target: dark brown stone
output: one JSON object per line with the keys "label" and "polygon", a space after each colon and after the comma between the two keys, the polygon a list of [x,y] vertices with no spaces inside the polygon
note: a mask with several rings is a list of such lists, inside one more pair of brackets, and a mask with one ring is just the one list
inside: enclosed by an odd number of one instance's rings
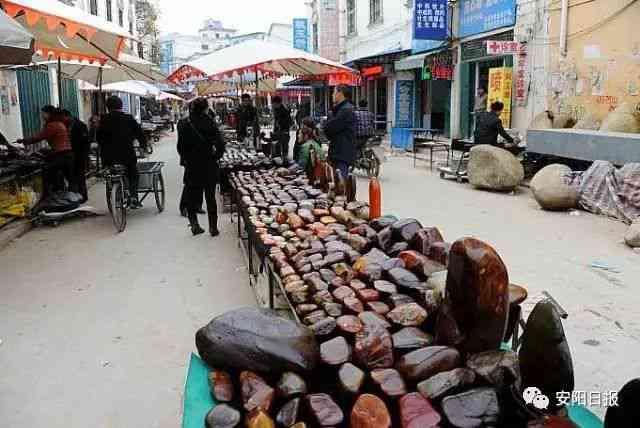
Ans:
{"label": "dark brown stone", "polygon": [[335,303],[325,303],[323,306],[328,315],[332,317],[336,318],[342,315],[343,311],[343,307],[341,304]]}
{"label": "dark brown stone", "polygon": [[274,398],[275,392],[261,377],[254,373],[249,371],[245,371],[241,373],[239,378],[241,387],[241,393],[244,406],[247,411],[251,411],[255,409],[260,409],[269,412]]}
{"label": "dark brown stone", "polygon": [[364,311],[364,309],[363,305],[361,301],[355,297],[348,297],[343,300],[344,305],[347,309],[353,313],[357,313],[358,314]]}
{"label": "dark brown stone", "polygon": [[523,387],[533,386],[537,387],[549,398],[551,409],[556,408],[559,404],[556,398],[559,391],[573,392],[574,386],[574,373],[572,359],[568,343],[563,328],[560,316],[550,300],[541,300],[534,308],[527,321],[519,351],[519,360]]}
{"label": "dark brown stone", "polygon": [[217,401],[222,402],[228,402],[233,400],[234,389],[231,377],[228,373],[217,369],[212,369],[208,376],[209,385],[212,397]]}
{"label": "dark brown stone", "polygon": [[474,383],[476,376],[473,370],[466,368],[457,368],[450,371],[442,372],[435,375],[419,383],[417,387],[419,392],[425,397],[431,400],[438,400],[463,388]]}
{"label": "dark brown stone", "polygon": [[365,373],[360,369],[354,365],[350,363],[345,363],[340,367],[338,374],[339,383],[342,390],[350,394],[355,394],[359,393],[361,389],[365,379]]}
{"label": "dark brown stone", "polygon": [[314,311],[319,309],[318,305],[312,304],[300,304],[296,306],[296,311],[299,316],[303,316]]}
{"label": "dark brown stone", "polygon": [[268,414],[268,413],[260,409],[256,409],[250,412],[247,416],[246,425],[247,428],[275,428],[275,423]]}
{"label": "dark brown stone", "polygon": [[451,424],[456,427],[475,427],[494,426],[499,420],[500,409],[497,395],[495,390],[491,388],[478,388],[457,395],[449,396],[443,399],[442,406],[443,413]]}
{"label": "dark brown stone", "polygon": [[375,324],[379,325],[384,328],[387,329],[391,328],[391,325],[387,319],[379,314],[371,311],[365,311],[358,315],[363,324]]}
{"label": "dark brown stone", "polygon": [[432,245],[437,242],[445,242],[439,230],[435,227],[427,227],[419,230],[414,237],[411,243],[412,248],[417,251],[426,256],[430,255],[429,254],[429,250]]}
{"label": "dark brown stone", "polygon": [[300,376],[292,372],[285,372],[281,377],[277,385],[277,393],[279,397],[286,399],[294,396],[298,396],[305,395],[308,391],[306,383]]}
{"label": "dark brown stone", "polygon": [[333,293],[334,298],[338,300],[339,301],[343,301],[348,297],[354,297],[356,293],[353,289],[347,286],[343,286],[334,290]]}
{"label": "dark brown stone", "polygon": [[206,428],[235,428],[239,426],[241,421],[241,413],[227,404],[218,404],[207,413],[205,420],[205,424]]}
{"label": "dark brown stone", "polygon": [[400,398],[399,405],[402,428],[438,428],[441,420],[441,416],[438,413],[432,406],[428,400],[418,393],[411,393]]}
{"label": "dark brown stone", "polygon": [[388,281],[382,280],[378,280],[374,282],[374,288],[380,292],[386,294],[396,294],[397,292],[397,287],[392,283]]}
{"label": "dark brown stone", "polygon": [[312,332],[317,336],[325,336],[331,334],[335,330],[336,326],[336,319],[332,317],[328,317],[314,324],[309,327]]}
{"label": "dark brown stone", "polygon": [[521,385],[520,378],[520,373],[518,357],[516,353],[509,351],[496,350],[494,351],[487,351],[467,357],[467,367],[471,369],[483,379],[499,389],[513,385],[519,390]]}
{"label": "dark brown stone", "polygon": [[365,283],[357,279],[353,279],[349,284],[349,286],[353,289],[357,291],[358,290],[364,289],[368,286]]}
{"label": "dark brown stone", "polygon": [[411,242],[415,236],[422,227],[418,221],[414,219],[404,219],[393,223],[391,227],[394,240],[399,242],[401,241],[407,243]]}
{"label": "dark brown stone", "polygon": [[325,311],[321,309],[315,311],[308,314],[304,317],[303,322],[308,325],[314,324],[318,322],[327,317],[327,315]]}
{"label": "dark brown stone", "polygon": [[361,331],[363,327],[361,320],[357,316],[351,315],[345,315],[338,317],[336,321],[338,329],[343,332],[348,333],[355,334]]}
{"label": "dark brown stone", "polygon": [[393,334],[392,338],[394,349],[402,351],[411,351],[430,346],[434,344],[434,338],[429,334],[415,327],[406,327]]}
{"label": "dark brown stone", "polygon": [[387,318],[396,324],[404,327],[419,326],[425,322],[428,314],[421,306],[416,303],[410,303],[395,308],[387,314]]}
{"label": "dark brown stone", "polygon": [[299,398],[294,398],[284,405],[278,413],[276,417],[276,421],[280,426],[285,427],[291,427],[297,422],[299,415],[301,399]]}
{"label": "dark brown stone", "polygon": [[357,295],[363,302],[367,302],[376,301],[380,299],[380,294],[377,290],[366,288],[365,289],[361,289],[357,291]]}
{"label": "dark brown stone", "polygon": [[455,319],[451,308],[451,304],[445,301],[440,306],[437,316],[436,327],[436,338],[435,336],[436,343],[448,346],[457,346],[462,342],[464,338]]}
{"label": "dark brown stone", "polygon": [[382,302],[378,301],[371,301],[373,302],[368,302],[366,303],[366,307],[371,311],[376,313],[379,315],[383,316],[387,314],[390,310],[389,306],[386,304]]}
{"label": "dark brown stone", "polygon": [[306,401],[311,412],[319,426],[324,427],[328,427],[338,425],[342,423],[344,419],[344,415],[341,409],[332,399],[328,394],[320,393],[322,394],[311,394],[306,396]]}
{"label": "dark brown stone", "polygon": [[460,354],[456,349],[442,346],[429,346],[409,353],[401,357],[397,363],[396,367],[405,377],[408,381],[417,382],[427,379],[438,373],[451,370],[460,366]]}
{"label": "dark brown stone", "polygon": [[390,398],[396,398],[405,395],[407,391],[405,383],[402,377],[398,371],[394,369],[376,369],[371,372],[371,377],[375,384],[379,386],[383,393]]}
{"label": "dark brown stone", "polygon": [[427,257],[417,251],[413,250],[408,250],[400,253],[398,257],[404,262],[406,269],[411,271],[417,274],[423,274],[425,264],[429,263]]}
{"label": "dark brown stone", "polygon": [[451,244],[443,242],[434,242],[430,247],[427,256],[431,259],[443,265],[448,266]]}
{"label": "dark brown stone", "polygon": [[399,293],[395,293],[397,294],[392,294],[388,299],[389,302],[394,308],[397,307],[411,303],[415,303],[414,299],[407,295]]}
{"label": "dark brown stone", "polygon": [[289,370],[303,373],[312,371],[319,357],[319,347],[313,334],[305,327],[278,315],[274,311],[252,308],[241,308],[217,317],[196,333],[196,345],[200,356],[212,367],[231,367],[241,369],[249,369],[260,372],[283,371]]}
{"label": "dark brown stone", "polygon": [[464,339],[459,346],[462,351],[467,354],[473,354],[488,350],[499,349],[505,332],[509,303],[508,287],[509,283],[506,267],[494,249],[485,243],[473,238],[464,238],[452,244],[446,287],[446,301],[450,302],[450,308],[459,329]]}
{"label": "dark brown stone", "polygon": [[420,280],[417,276],[408,270],[401,268],[394,268],[388,272],[389,277],[392,282],[396,284],[399,289],[409,292],[414,291],[423,291],[428,289],[425,283]]}
{"label": "dark brown stone", "polygon": [[373,323],[365,323],[362,331],[356,334],[356,338],[354,354],[358,362],[369,369],[386,368],[393,368],[394,359],[392,342],[391,337],[387,330],[379,324]]}
{"label": "dark brown stone", "polygon": [[386,405],[381,399],[374,395],[369,394],[365,394],[360,396],[353,407],[350,419],[350,428],[391,428],[391,417]]}
{"label": "dark brown stone", "polygon": [[352,351],[350,346],[342,336],[337,337],[325,342],[320,345],[320,353],[322,362],[329,365],[337,366],[350,361]]}

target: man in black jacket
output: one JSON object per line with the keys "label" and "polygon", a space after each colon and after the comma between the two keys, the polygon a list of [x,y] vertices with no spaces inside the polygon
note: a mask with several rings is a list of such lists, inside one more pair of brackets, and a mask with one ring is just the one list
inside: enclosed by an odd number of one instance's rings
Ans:
{"label": "man in black jacket", "polygon": [[498,144],[497,139],[498,135],[502,136],[509,144],[513,144],[514,142],[513,138],[504,130],[500,116],[504,108],[504,103],[497,101],[491,104],[491,111],[487,112],[478,112],[476,119],[476,129],[474,135],[474,144],[487,144],[504,148],[504,145]]}
{"label": "man in black jacket", "polygon": [[249,94],[243,94],[241,97],[241,103],[237,110],[238,121],[237,128],[237,137],[240,142],[244,142],[244,141],[248,134],[247,127],[252,127],[254,131],[253,137],[254,139],[254,146],[257,150],[258,123],[257,110],[253,105]]}
{"label": "man in black jacket", "polygon": [[349,100],[350,94],[348,86],[336,86],[334,93],[334,100],[335,104],[332,110],[332,115],[327,121],[324,126],[324,130],[325,134],[330,141],[328,157],[331,162],[336,169],[340,171],[343,178],[347,177],[349,173],[349,169],[356,159],[357,152],[355,141],[355,117],[353,104]]}
{"label": "man in black jacket", "polygon": [[116,96],[111,96],[105,102],[109,113],[101,117],[97,133],[97,140],[101,149],[103,164],[107,167],[118,164],[126,167],[130,193],[130,208],[134,209],[141,208],[137,193],[138,183],[137,158],[134,147],[134,140],[138,141],[142,149],[146,153],[147,140],[141,127],[134,117],[122,111],[123,105],[122,100]]}
{"label": "man in black jacket", "polygon": [[287,166],[289,162],[288,156],[289,152],[290,132],[292,121],[290,112],[282,103],[282,98],[276,95],[272,98],[272,102],[274,119],[274,129],[272,137],[278,142],[278,147],[277,152],[281,157],[285,166]]}

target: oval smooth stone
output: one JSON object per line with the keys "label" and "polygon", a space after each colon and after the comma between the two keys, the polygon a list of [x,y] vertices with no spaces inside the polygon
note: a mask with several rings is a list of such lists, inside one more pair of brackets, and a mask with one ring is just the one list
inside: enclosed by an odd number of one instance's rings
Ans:
{"label": "oval smooth stone", "polygon": [[335,318],[341,316],[343,312],[343,307],[341,304],[335,303],[325,303],[323,306],[328,315]]}
{"label": "oval smooth stone", "polygon": [[338,222],[337,221],[336,219],[330,216],[324,216],[320,218],[320,222],[325,225],[326,225]]}
{"label": "oval smooth stone", "polygon": [[421,306],[416,303],[410,303],[395,308],[387,314],[387,318],[396,324],[405,327],[418,326],[424,323],[428,314]]}
{"label": "oval smooth stone", "polygon": [[377,396],[369,394],[363,394],[358,399],[353,407],[350,419],[350,428],[391,428],[391,417],[388,409],[384,402],[379,398]]}
{"label": "oval smooth stone", "polygon": [[362,302],[358,299],[355,297],[352,296],[345,298],[343,302],[346,308],[350,310],[351,312],[356,313],[361,313],[365,310],[364,309]]}
{"label": "oval smooth stone", "polygon": [[327,315],[324,310],[320,309],[315,311],[308,314],[304,317],[303,322],[308,325],[311,325],[316,323],[322,320],[327,317]]}
{"label": "oval smooth stone", "polygon": [[301,398],[295,398],[284,405],[278,413],[276,417],[276,421],[280,426],[289,427],[293,425],[297,422],[300,408]]}
{"label": "oval smooth stone", "polygon": [[254,411],[250,412],[247,418],[246,424],[247,428],[275,428],[275,423],[267,413],[263,410],[259,409],[255,409]]}
{"label": "oval smooth stone", "polygon": [[351,315],[343,315],[336,319],[337,326],[340,331],[348,333],[355,334],[361,331],[363,327],[361,320],[357,316]]}
{"label": "oval smooth stone", "polygon": [[205,424],[206,428],[237,428],[241,421],[241,413],[227,404],[218,404],[209,411],[205,419]]}
{"label": "oval smooth stone", "polygon": [[351,348],[343,336],[339,336],[321,344],[320,349],[322,362],[329,365],[340,365],[347,362],[351,359]]}
{"label": "oval smooth stone", "polygon": [[353,289],[357,291],[360,290],[367,288],[367,285],[363,282],[357,279],[353,279],[349,284],[349,286]]}
{"label": "oval smooth stone", "polygon": [[397,294],[397,287],[392,283],[388,281],[384,280],[378,280],[374,282],[374,288],[380,292],[382,293],[389,294],[394,295],[392,294]]}
{"label": "oval smooth stone", "polygon": [[438,373],[451,370],[460,366],[460,354],[456,349],[443,346],[429,346],[409,353],[401,357],[395,367],[404,375],[406,379],[412,382],[418,382],[429,378]]}
{"label": "oval smooth stone", "polygon": [[394,347],[394,349],[403,351],[414,350],[433,345],[435,339],[431,335],[415,327],[406,327],[393,334],[392,338]]}
{"label": "oval smooth stone", "polygon": [[425,265],[428,261],[427,257],[417,251],[413,250],[408,250],[400,253],[398,257],[405,263],[405,268],[418,274],[422,274]]}
{"label": "oval smooth stone", "polygon": [[400,398],[399,405],[402,428],[437,428],[442,418],[439,414],[432,406],[428,400],[418,393],[411,393]]}
{"label": "oval smooth stone", "polygon": [[307,393],[307,387],[306,383],[301,376],[295,373],[291,372],[285,372],[281,377],[277,385],[276,389],[278,396],[284,398],[288,398],[294,396],[303,395]]}
{"label": "oval smooth stone", "polygon": [[386,315],[390,310],[389,306],[386,304],[382,302],[376,301],[371,301],[373,302],[368,302],[366,303],[366,307],[370,310],[382,316]]}
{"label": "oval smooth stone", "polygon": [[364,288],[366,289],[361,289],[356,292],[357,296],[359,297],[361,301],[366,302],[376,301],[380,299],[380,293],[376,290],[368,288]]}
{"label": "oval smooth stone", "polygon": [[383,368],[389,368],[393,367],[394,359],[392,341],[389,332],[379,324],[375,323],[365,323],[362,331],[356,334],[356,338],[354,354],[360,364],[370,369]]}
{"label": "oval smooth stone", "polygon": [[337,324],[335,318],[331,317],[328,317],[314,324],[309,327],[313,333],[317,336],[325,336],[331,334],[335,329]]}
{"label": "oval smooth stone", "polygon": [[374,312],[369,311],[365,311],[358,315],[363,324],[375,324],[379,325],[385,329],[391,328],[391,324],[382,316]]}
{"label": "oval smooth stone", "polygon": [[338,377],[340,386],[342,390],[350,394],[356,394],[360,392],[366,376],[364,372],[360,369],[354,365],[350,363],[346,363],[341,366],[338,372]]}
{"label": "oval smooth stone", "polygon": [[466,368],[457,368],[453,370],[439,373],[419,383],[417,387],[419,392],[425,397],[431,400],[438,400],[443,397],[449,395],[453,392],[471,384],[475,381],[476,376],[473,370]]}
{"label": "oval smooth stone", "polygon": [[347,286],[343,286],[338,288],[333,291],[333,295],[336,299],[340,301],[344,301],[347,297],[354,297],[355,295],[355,291],[351,288]]}
{"label": "oval smooth stone", "polygon": [[371,377],[373,380],[380,388],[385,395],[392,398],[403,396],[407,393],[406,385],[403,378],[397,370],[393,369],[376,369],[371,372]]}
{"label": "oval smooth stone", "polygon": [[321,427],[328,427],[338,425],[342,423],[344,419],[344,415],[341,409],[332,399],[328,394],[321,393],[319,394],[311,394],[306,396],[306,401],[311,411],[316,420]]}
{"label": "oval smooth stone", "polygon": [[261,377],[254,373],[249,371],[245,371],[240,374],[241,393],[245,409],[249,411],[256,409],[261,409],[267,412],[269,411],[273,402],[275,392]]}
{"label": "oval smooth stone", "polygon": [[296,306],[296,311],[298,315],[303,316],[312,312],[319,309],[318,305],[312,304],[300,304]]}
{"label": "oval smooth stone", "polygon": [[414,237],[411,243],[412,248],[416,250],[425,255],[428,255],[431,245],[437,242],[443,242],[444,240],[439,230],[435,227],[428,227],[419,230]]}
{"label": "oval smooth stone", "polygon": [[212,396],[217,401],[224,402],[228,402],[233,400],[234,389],[231,377],[228,373],[214,368],[208,375],[209,384]]}
{"label": "oval smooth stone", "polygon": [[442,402],[442,411],[452,425],[458,427],[471,427],[492,426],[498,422],[500,412],[499,403],[496,391],[491,388],[478,388],[456,395],[445,397]]}

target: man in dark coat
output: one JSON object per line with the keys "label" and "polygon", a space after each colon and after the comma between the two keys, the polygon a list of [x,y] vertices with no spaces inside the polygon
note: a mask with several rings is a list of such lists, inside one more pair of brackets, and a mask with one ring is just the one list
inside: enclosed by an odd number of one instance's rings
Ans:
{"label": "man in dark coat", "polygon": [[89,130],[85,123],[78,119],[72,116],[71,111],[64,109],[62,112],[65,124],[69,131],[71,144],[74,155],[74,166],[73,170],[75,179],[74,182],[74,190],[82,196],[82,204],[88,200],[88,194],[86,182],[86,176],[89,159],[90,146],[89,137]]}
{"label": "man in dark coat", "polygon": [[215,122],[208,113],[209,106],[206,98],[199,98],[191,102],[191,111],[189,116],[180,120],[178,124],[178,139],[177,150],[184,164],[188,212],[188,218],[193,236],[204,233],[198,222],[197,213],[202,204],[203,193],[206,199],[209,224],[209,229],[211,236],[219,235],[217,223],[217,207],[215,193],[219,171],[219,160],[225,151],[225,144],[221,134]]}
{"label": "man in dark coat", "polygon": [[130,208],[136,209],[141,207],[137,194],[138,184],[137,158],[134,147],[134,140],[138,141],[142,149],[146,152],[147,141],[141,126],[134,117],[122,111],[123,105],[122,100],[116,96],[111,96],[106,101],[108,113],[101,118],[97,133],[97,140],[100,146],[104,166],[108,167],[118,164],[126,167],[130,193]]}
{"label": "man in dark coat", "polygon": [[254,136],[254,146],[257,150],[258,122],[257,111],[255,107],[253,106],[251,98],[249,94],[243,94],[241,97],[241,103],[237,110],[237,134],[239,142],[243,142],[248,135],[247,128],[252,127],[254,131],[253,138]]}
{"label": "man in dark coat", "polygon": [[486,144],[501,147],[504,145],[499,145],[497,141],[498,135],[502,136],[509,144],[513,144],[514,142],[513,138],[504,130],[500,116],[504,108],[504,103],[497,101],[491,104],[491,111],[487,112],[479,112],[476,117],[476,128],[474,134],[474,144]]}
{"label": "man in dark coat", "polygon": [[334,100],[335,104],[332,110],[332,115],[327,121],[324,126],[324,132],[330,142],[328,155],[331,162],[336,169],[339,170],[344,179],[348,176],[350,166],[355,162],[357,153],[355,141],[355,121],[354,106],[349,100],[350,95],[348,86],[336,86],[334,93]]}
{"label": "man in dark coat", "polygon": [[292,123],[291,114],[289,110],[282,104],[282,98],[276,95],[272,99],[274,122],[273,138],[278,142],[278,146],[277,153],[282,159],[285,166],[289,163],[288,155],[289,153],[290,131]]}

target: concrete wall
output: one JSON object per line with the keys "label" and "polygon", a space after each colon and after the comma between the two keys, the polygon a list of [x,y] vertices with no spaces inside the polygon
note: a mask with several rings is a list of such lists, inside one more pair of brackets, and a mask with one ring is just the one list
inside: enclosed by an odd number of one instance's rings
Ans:
{"label": "concrete wall", "polygon": [[[0,103],[2,107],[0,110],[0,131],[8,141],[14,141],[23,137],[21,122],[20,104],[16,72],[9,70],[0,70],[0,95],[6,94],[7,98],[0,99]],[[4,113],[8,110],[8,114]]]}
{"label": "concrete wall", "polygon": [[[596,0],[588,2],[574,0],[570,2],[568,34],[568,51],[566,57],[561,56],[559,43],[553,43],[550,47],[551,58],[546,86],[546,101],[553,110],[572,114],[578,118],[591,113],[601,119],[619,104],[627,102],[640,106],[640,33],[637,29],[640,18],[640,3],[634,3],[627,0]],[[557,4],[550,9],[549,36],[553,41],[560,35],[560,10]]]}

